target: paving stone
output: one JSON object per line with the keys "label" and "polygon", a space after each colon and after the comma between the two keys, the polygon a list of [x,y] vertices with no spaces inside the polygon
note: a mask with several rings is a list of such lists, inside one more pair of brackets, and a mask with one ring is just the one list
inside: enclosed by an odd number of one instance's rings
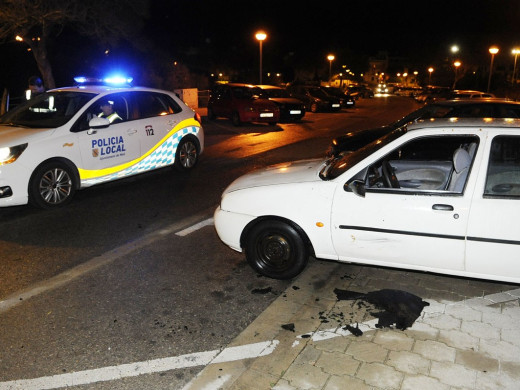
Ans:
{"label": "paving stone", "polygon": [[[227,390],[242,390],[246,388],[249,390],[264,390],[271,389],[276,383],[279,379],[279,377],[272,376],[265,373],[260,372],[253,370],[247,370],[230,386],[223,387]],[[289,388],[288,390],[293,390]]]}
{"label": "paving stone", "polygon": [[505,302],[517,299],[517,297],[515,297],[510,294],[503,292],[502,293],[498,293],[486,295],[485,298],[490,300],[494,302],[494,303],[498,303]]}
{"label": "paving stone", "polygon": [[446,303],[442,303],[434,300],[426,300],[430,305],[423,308],[422,314],[426,313],[433,314],[433,313],[444,314],[446,309],[447,304]]}
{"label": "paving stone", "polygon": [[503,329],[501,330],[500,339],[507,342],[514,344],[518,344],[520,341],[520,328],[515,328],[517,329]]}
{"label": "paving stone", "polygon": [[329,374],[336,375],[354,375],[356,372],[361,362],[354,359],[352,356],[341,353],[335,353],[323,352],[322,354],[316,363],[316,366],[321,367],[323,371]]}
{"label": "paving stone", "polygon": [[481,339],[480,344],[479,351],[497,359],[501,360],[512,361],[518,361],[520,354],[520,347],[504,341],[492,340],[487,340]]}
{"label": "paving stone", "polygon": [[461,331],[469,334],[475,337],[489,339],[496,339],[496,340],[500,339],[500,330],[486,323],[479,322],[475,321],[464,321],[461,325]]}
{"label": "paving stone", "polygon": [[500,369],[501,373],[503,373],[517,380],[520,380],[520,362],[518,361],[501,361],[500,365]]}
{"label": "paving stone", "polygon": [[317,349],[312,345],[308,344],[303,350],[297,357],[294,362],[295,365],[304,364],[302,365],[309,364],[314,365],[319,358],[323,352],[321,350]]}
{"label": "paving stone", "polygon": [[430,367],[431,361],[425,358],[418,354],[410,352],[404,351],[391,351],[388,359],[385,363],[393,367],[399,371],[410,374],[420,374],[427,375]]}
{"label": "paving stone", "polygon": [[316,342],[314,345],[315,348],[323,351],[334,352],[345,352],[348,347],[352,342],[354,338],[347,336],[336,337]]}
{"label": "paving stone", "polygon": [[405,375],[401,388],[401,390],[449,390],[450,386],[439,382],[437,379],[426,376],[421,375],[417,376],[411,376]]}
{"label": "paving stone", "polygon": [[438,338],[439,330],[434,328],[429,324],[423,323],[422,320],[417,320],[412,327],[403,332],[409,337],[416,340],[435,340]]}
{"label": "paving stone", "polygon": [[476,380],[475,389],[482,390],[518,390],[520,386],[517,378],[512,377],[503,373],[498,374],[496,373],[486,373],[478,372]]}
{"label": "paving stone", "polygon": [[461,365],[444,362],[432,362],[430,373],[430,376],[439,379],[442,383],[458,387],[467,387],[473,389],[476,383],[477,371],[469,369]]}
{"label": "paving stone", "polygon": [[460,329],[461,320],[452,316],[444,314],[432,314],[430,315],[425,315],[422,320],[422,322],[430,325],[434,328],[439,329]]}
{"label": "paving stone", "polygon": [[464,350],[474,350],[478,349],[480,340],[476,337],[464,332],[457,330],[441,330],[439,334],[438,341],[447,345],[447,346]]}
{"label": "paving stone", "polygon": [[467,350],[464,351],[458,350],[456,356],[455,363],[465,366],[467,368],[472,369],[476,371],[487,372],[498,372],[499,368],[499,360],[488,357],[479,352]]}
{"label": "paving stone", "polygon": [[373,390],[374,388],[368,385],[363,381],[357,378],[346,376],[332,376],[327,383],[323,390]]}
{"label": "paving stone", "polygon": [[289,367],[283,378],[288,381],[290,385],[295,387],[300,390],[311,389],[322,389],[329,378],[329,375],[323,372],[321,368],[311,365],[298,365],[294,364]]}
{"label": "paving stone", "polygon": [[271,390],[298,390],[297,388],[290,385],[288,381],[284,379],[280,379],[272,388]]}
{"label": "paving stone", "polygon": [[465,321],[482,321],[483,312],[475,308],[467,306],[462,303],[458,303],[456,304],[446,305],[445,314],[451,315],[455,318],[463,319]]}
{"label": "paving stone", "polygon": [[349,346],[346,351],[347,354],[352,355],[354,359],[365,362],[383,362],[385,361],[389,351],[379,345],[370,342],[364,341],[354,341]]}
{"label": "paving stone", "polygon": [[511,316],[501,313],[501,310],[494,308],[488,308],[491,310],[484,310],[483,315],[482,322],[490,324],[492,326],[502,329],[517,329],[519,320],[511,317]]}
{"label": "paving stone", "polygon": [[401,331],[391,330],[382,330],[377,332],[373,340],[373,342],[382,346],[390,350],[397,351],[410,351],[414,343],[414,340]]}
{"label": "paving stone", "polygon": [[456,350],[440,342],[428,340],[424,341],[418,340],[414,346],[413,351],[419,354],[428,359],[437,361],[454,362],[455,360]]}
{"label": "paving stone", "polygon": [[369,385],[385,389],[399,389],[401,383],[404,376],[405,375],[390,367],[380,363],[365,363],[360,368],[356,376],[364,381]]}

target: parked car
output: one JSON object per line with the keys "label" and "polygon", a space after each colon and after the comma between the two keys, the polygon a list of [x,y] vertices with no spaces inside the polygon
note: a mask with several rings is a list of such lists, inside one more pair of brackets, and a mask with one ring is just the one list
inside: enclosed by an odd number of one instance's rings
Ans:
{"label": "parked car", "polygon": [[281,164],[249,173],[237,179],[225,189],[214,217],[216,231],[222,241],[236,251],[244,252],[248,262],[259,274],[278,279],[292,279],[304,269],[311,255],[317,258],[462,276],[520,283],[520,232],[518,225],[520,214],[520,120],[490,119],[437,119],[399,128],[376,141],[339,159],[309,160]]}
{"label": "parked car", "polygon": [[294,85],[292,86],[288,86],[287,89],[291,96],[301,100],[305,103],[306,110],[314,113],[320,111],[338,111],[342,108],[339,99],[329,95],[323,91],[320,87],[316,86],[298,85]]}
{"label": "parked car", "polygon": [[422,119],[441,118],[520,118],[520,102],[516,102],[503,99],[463,99],[459,100],[441,100],[424,106],[414,111],[397,121],[382,127],[371,129],[356,131],[351,131],[341,136],[334,138],[327,152],[330,157],[356,150],[390,132],[396,128],[403,126],[411,122]]}
{"label": "parked car", "polygon": [[450,99],[470,99],[479,98],[477,99],[484,98],[495,98],[494,94],[479,91],[469,90],[454,90],[445,98]]}
{"label": "parked car", "polygon": [[347,92],[342,90],[341,88],[328,86],[322,86],[321,88],[328,94],[335,97],[340,100],[340,103],[341,107],[346,108],[354,107],[355,105],[355,99]]}
{"label": "parked car", "polygon": [[415,95],[415,100],[421,103],[427,104],[439,100],[444,100],[448,98],[452,92],[450,88],[448,87],[428,86],[421,92]]}
{"label": "parked car", "polygon": [[250,84],[232,83],[227,84],[221,84],[214,87],[211,92],[210,98],[208,102],[208,119],[213,120],[218,117],[223,117],[230,118],[234,126],[239,126],[243,123],[250,122],[265,122],[273,126],[280,121],[280,111],[277,105],[268,99],[262,96],[262,90],[258,87]]}
{"label": "parked car", "polygon": [[[41,94],[9,111],[0,118],[0,207],[30,203],[41,208],[55,208],[69,203],[77,190],[97,184],[115,180],[171,165],[181,170],[189,170],[193,168],[204,148],[204,133],[200,123],[200,116],[187,106],[172,92],[138,87],[106,85],[84,85],[50,90]],[[110,108],[112,113],[103,118],[102,112]]]}
{"label": "parked car", "polygon": [[347,88],[348,93],[355,99],[364,98],[373,98],[374,96],[374,92],[369,88],[365,85],[349,85]]}
{"label": "parked car", "polygon": [[299,121],[305,116],[305,105],[301,100],[291,97],[287,90],[276,86],[264,85],[257,86],[262,89],[262,96],[267,97],[271,101],[278,105],[280,112],[280,121]]}

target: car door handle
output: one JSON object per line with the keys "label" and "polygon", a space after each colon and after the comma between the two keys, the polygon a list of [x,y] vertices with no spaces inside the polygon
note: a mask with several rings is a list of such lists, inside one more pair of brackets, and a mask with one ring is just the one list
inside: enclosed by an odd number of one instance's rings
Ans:
{"label": "car door handle", "polygon": [[434,204],[432,207],[433,210],[448,211],[453,211],[454,209],[455,208],[451,205],[443,204]]}
{"label": "car door handle", "polygon": [[127,129],[127,134],[131,135],[137,133],[137,130],[135,129],[129,129],[128,131]]}

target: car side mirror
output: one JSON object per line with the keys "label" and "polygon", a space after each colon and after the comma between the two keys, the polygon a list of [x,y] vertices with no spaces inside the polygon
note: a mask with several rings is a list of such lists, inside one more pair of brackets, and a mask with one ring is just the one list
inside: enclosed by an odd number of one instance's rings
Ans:
{"label": "car side mirror", "polygon": [[352,192],[357,195],[361,197],[365,197],[366,192],[366,188],[365,183],[361,180],[355,180],[345,183],[344,188],[345,192]]}
{"label": "car side mirror", "polygon": [[96,116],[89,120],[89,127],[95,129],[106,128],[110,126],[110,122],[107,118],[99,117]]}

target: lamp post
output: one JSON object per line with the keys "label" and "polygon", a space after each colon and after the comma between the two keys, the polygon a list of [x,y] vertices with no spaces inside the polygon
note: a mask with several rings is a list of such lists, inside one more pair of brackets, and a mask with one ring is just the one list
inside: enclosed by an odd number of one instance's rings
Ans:
{"label": "lamp post", "polygon": [[431,77],[434,70],[434,68],[433,67],[429,67],[428,69],[429,77],[428,85],[431,85]]}
{"label": "lamp post", "polygon": [[491,60],[489,74],[488,82],[487,91],[489,94],[492,74],[493,68],[494,57],[499,51],[498,47],[494,46],[493,46],[489,48],[489,52],[491,55]]}
{"label": "lamp post", "polygon": [[329,61],[329,85],[330,87],[331,77],[331,72],[332,62],[335,58],[335,56],[331,54],[330,53],[327,57],[327,58]]}
{"label": "lamp post", "polygon": [[514,48],[512,49],[512,53],[514,56],[514,65],[512,79],[512,84],[514,85],[516,81],[516,71],[517,57],[519,53],[520,55],[520,49],[518,48]]}
{"label": "lamp post", "polygon": [[255,36],[256,38],[259,42],[259,84],[262,84],[262,44],[265,39],[266,39],[267,35],[266,33],[262,31],[258,31]]}
{"label": "lamp post", "polygon": [[455,76],[453,85],[452,89],[455,89],[456,84],[458,75],[458,69],[461,65],[461,62],[457,60],[458,61],[455,61],[453,65],[454,65],[455,69]]}

